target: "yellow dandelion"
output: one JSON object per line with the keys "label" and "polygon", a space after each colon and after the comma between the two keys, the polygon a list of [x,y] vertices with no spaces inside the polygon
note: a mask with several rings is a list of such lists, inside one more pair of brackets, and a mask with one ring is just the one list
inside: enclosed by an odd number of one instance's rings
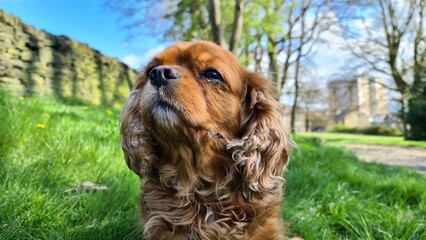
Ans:
{"label": "yellow dandelion", "polygon": [[110,110],[106,110],[106,114],[108,115],[112,115],[114,113]]}
{"label": "yellow dandelion", "polygon": [[84,105],[83,110],[89,110],[89,106],[85,106]]}
{"label": "yellow dandelion", "polygon": [[37,206],[41,206],[42,205],[44,201],[43,196],[39,195],[35,197],[34,202]]}
{"label": "yellow dandelion", "polygon": [[38,128],[42,129],[46,128],[46,125],[42,123],[39,123],[35,126]]}
{"label": "yellow dandelion", "polygon": [[19,101],[23,101],[25,98],[22,96],[21,95],[18,99]]}

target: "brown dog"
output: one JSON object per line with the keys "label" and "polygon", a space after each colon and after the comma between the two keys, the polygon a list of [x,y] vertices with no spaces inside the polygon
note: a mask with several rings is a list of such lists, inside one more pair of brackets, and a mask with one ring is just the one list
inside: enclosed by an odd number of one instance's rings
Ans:
{"label": "brown dog", "polygon": [[193,43],[180,43],[170,47],[154,57],[136,83],[123,111],[121,122],[121,139],[127,165],[141,178],[142,184],[141,210],[146,236],[150,239],[283,239],[283,225],[280,214],[280,206],[284,181],[282,175],[290,154],[290,146],[292,142],[286,128],[279,103],[274,99],[270,87],[270,81],[257,74],[245,70],[231,53],[212,43],[202,41]]}

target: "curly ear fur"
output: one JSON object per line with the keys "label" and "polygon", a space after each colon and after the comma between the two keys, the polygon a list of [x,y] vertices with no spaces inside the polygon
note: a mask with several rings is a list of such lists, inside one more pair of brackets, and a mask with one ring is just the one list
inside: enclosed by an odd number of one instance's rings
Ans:
{"label": "curly ear fur", "polygon": [[152,166],[156,161],[153,147],[154,143],[151,138],[146,129],[143,125],[141,119],[140,107],[141,101],[141,94],[140,90],[135,90],[130,95],[123,110],[120,122],[121,145],[124,153],[126,162],[129,168],[141,177],[146,176],[152,168]]}
{"label": "curly ear fur", "polygon": [[286,128],[280,104],[274,99],[269,85],[269,81],[259,75],[252,73],[247,73],[247,87],[241,115],[240,139],[230,141],[227,146],[233,151],[232,156],[235,166],[242,176],[242,189],[243,195],[247,200],[251,200],[253,196],[259,199],[268,194],[274,194],[280,191],[286,182],[282,176],[290,154],[290,148],[292,141]]}

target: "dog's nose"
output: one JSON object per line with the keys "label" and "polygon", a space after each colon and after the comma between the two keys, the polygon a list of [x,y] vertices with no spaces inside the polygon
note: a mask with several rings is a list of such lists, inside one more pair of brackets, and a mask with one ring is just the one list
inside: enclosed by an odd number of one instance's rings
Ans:
{"label": "dog's nose", "polygon": [[170,66],[158,66],[154,68],[148,73],[148,77],[151,83],[155,86],[159,87],[164,86],[170,83],[171,81],[176,79],[180,77],[180,75],[178,71],[174,68]]}

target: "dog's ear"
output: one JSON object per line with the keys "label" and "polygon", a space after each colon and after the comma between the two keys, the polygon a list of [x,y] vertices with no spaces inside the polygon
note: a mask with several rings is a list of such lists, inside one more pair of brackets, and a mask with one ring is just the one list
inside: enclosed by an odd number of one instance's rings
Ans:
{"label": "dog's ear", "polygon": [[146,175],[150,170],[155,162],[154,144],[141,120],[140,106],[141,102],[140,95],[140,90],[135,90],[130,95],[126,103],[121,116],[120,125],[120,131],[121,143],[127,165],[132,170],[139,176],[142,177]]}
{"label": "dog's ear", "polygon": [[228,142],[228,147],[233,151],[232,156],[237,169],[242,176],[242,189],[243,195],[248,201],[255,197],[259,199],[268,194],[273,194],[281,189],[285,183],[284,179],[282,175],[290,154],[290,148],[292,141],[283,118],[282,109],[280,105],[274,98],[270,86],[270,81],[255,73],[246,73],[247,87],[242,105],[240,132],[240,139]]}

